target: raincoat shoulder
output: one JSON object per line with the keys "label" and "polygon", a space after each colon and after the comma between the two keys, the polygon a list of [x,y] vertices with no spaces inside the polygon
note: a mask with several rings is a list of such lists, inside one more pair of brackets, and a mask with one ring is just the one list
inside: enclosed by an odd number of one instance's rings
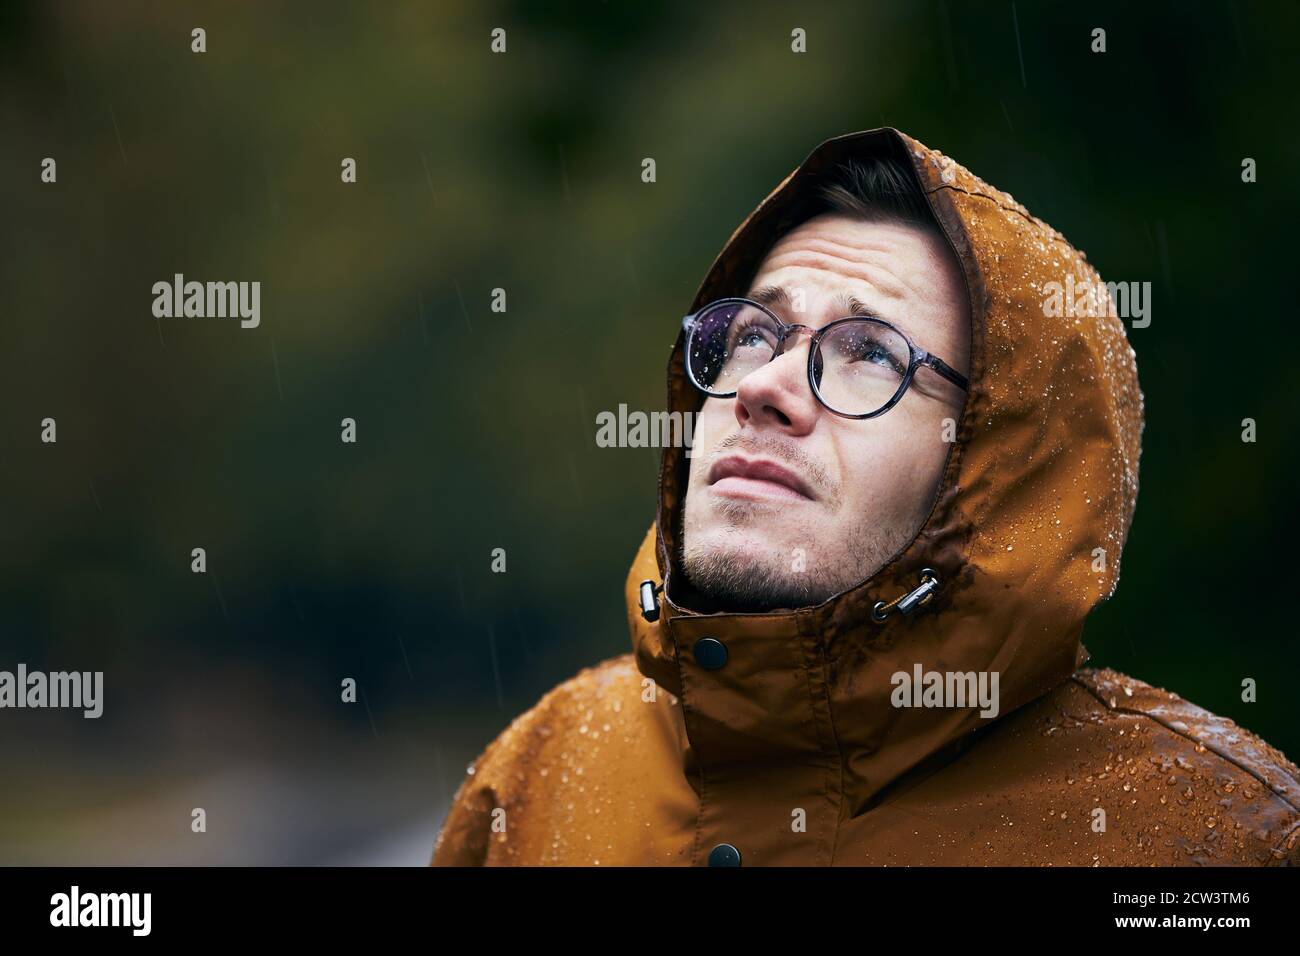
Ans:
{"label": "raincoat shoulder", "polygon": [[1240,865],[1300,866],[1300,769],[1280,751],[1230,719],[1212,713],[1175,694],[1110,669],[1080,669],[1070,682],[1095,699],[1094,707],[1118,733],[1129,737],[1132,751],[1124,760],[1123,777],[1147,777],[1155,786],[1146,789],[1147,794],[1163,790],[1164,801],[1147,799],[1151,818],[1158,819],[1163,808],[1177,831],[1165,838],[1178,840],[1183,852],[1193,864],[1217,861]]}
{"label": "raincoat shoulder", "polygon": [[436,842],[430,866],[477,866],[509,861],[515,847],[509,840],[511,811],[535,804],[533,789],[539,780],[552,772],[560,775],[561,756],[580,738],[593,733],[586,722],[592,701],[612,693],[625,698],[641,680],[630,652],[585,668],[547,693],[534,706],[513,720],[484,750],[470,766],[453,799]]}
{"label": "raincoat shoulder", "polygon": [[1081,669],[1048,693],[965,740],[935,765],[922,765],[884,793],[872,810],[843,823],[835,850],[834,865],[969,865],[974,861],[993,866],[1287,866],[1300,864],[1300,772],[1282,754],[1242,728],[1174,695],[1112,670]]}

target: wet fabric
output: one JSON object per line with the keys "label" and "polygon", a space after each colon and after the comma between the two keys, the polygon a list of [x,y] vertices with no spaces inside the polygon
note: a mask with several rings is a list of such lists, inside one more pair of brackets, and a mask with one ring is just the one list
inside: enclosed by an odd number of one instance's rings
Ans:
{"label": "wet fabric", "polygon": [[[1114,592],[1136,500],[1144,403],[1123,322],[1113,315],[1058,315],[1043,306],[1051,282],[1103,288],[1097,272],[1061,234],[948,157],[891,128],[841,136],[822,143],[736,228],[683,314],[723,296],[742,294],[775,235],[800,217],[821,174],[847,159],[891,154],[912,169],[963,272],[971,312],[971,387],[931,514],[913,542],[869,579],[818,606],[753,614],[700,613],[688,607],[676,556],[688,464],[681,448],[664,449],[657,516],[636,554],[625,586],[632,651],[580,672],[510,724],[469,768],[437,840],[434,865],[958,865],[1275,864],[1300,862],[1300,773],[1282,754],[1232,722],[1114,671],[1087,669],[1081,629],[1088,613]],[[998,674],[998,714],[982,717],[980,706],[896,706],[899,675]],[[874,621],[871,608],[916,589],[926,568],[938,575],[940,588],[923,609]],[[697,412],[702,398],[685,377],[680,334],[668,367],[668,411]],[[642,616],[639,589],[646,579],[661,589],[656,621]]]}

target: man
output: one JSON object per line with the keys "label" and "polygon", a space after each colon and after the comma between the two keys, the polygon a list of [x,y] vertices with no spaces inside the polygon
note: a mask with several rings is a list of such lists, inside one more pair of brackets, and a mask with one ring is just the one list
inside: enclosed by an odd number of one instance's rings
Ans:
{"label": "man", "polygon": [[736,230],[700,287],[669,362],[669,411],[699,412],[690,459],[678,448],[663,453],[658,517],[637,554],[626,587],[634,652],[581,671],[512,723],[468,770],[434,848],[433,865],[1077,865],[1300,863],[1300,773],[1282,754],[1234,724],[1115,671],[1083,669],[1082,621],[1113,590],[1136,499],[1143,401],[1122,322],[1104,307],[1082,317],[1044,307],[1052,282],[1105,288],[1079,252],[1020,205],[949,159],[887,128],[824,141]]}

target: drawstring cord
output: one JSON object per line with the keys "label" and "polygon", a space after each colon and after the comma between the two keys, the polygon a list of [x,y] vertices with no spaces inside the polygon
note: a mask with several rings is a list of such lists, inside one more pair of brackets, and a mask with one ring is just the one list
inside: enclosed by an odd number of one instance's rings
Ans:
{"label": "drawstring cord", "polygon": [[[895,611],[908,615],[918,608],[926,606],[933,598],[940,588],[940,579],[933,569],[925,568],[920,571],[920,584],[914,589],[903,594],[889,602],[877,601],[871,612],[872,619],[877,623],[882,623]],[[658,596],[663,590],[662,584],[656,585],[652,579],[646,579],[639,584],[639,601],[641,614],[647,622],[656,622],[660,614]]]}
{"label": "drawstring cord", "polygon": [[940,581],[936,573],[930,568],[921,569],[919,586],[888,603],[881,601],[876,602],[872,610],[872,619],[877,623],[883,623],[894,610],[906,615],[930,602],[939,589]]}
{"label": "drawstring cord", "polygon": [[[939,577],[932,568],[924,567],[920,572],[920,583],[910,591],[895,598],[887,604],[883,601],[876,601],[876,605],[871,610],[871,619],[882,625],[888,617],[896,611],[901,614],[910,614],[919,607],[923,607],[930,603],[939,591]],[[663,584],[655,584],[653,580],[647,579],[641,582],[640,594],[641,606],[641,617],[652,623],[659,619],[659,594],[663,594]]]}

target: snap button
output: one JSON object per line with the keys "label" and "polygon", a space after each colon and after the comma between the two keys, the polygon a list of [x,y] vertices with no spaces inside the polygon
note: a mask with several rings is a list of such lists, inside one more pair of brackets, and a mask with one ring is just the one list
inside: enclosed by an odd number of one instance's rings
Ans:
{"label": "snap button", "polygon": [[727,663],[728,653],[726,647],[721,641],[711,637],[703,637],[696,642],[693,648],[693,655],[697,663],[702,667],[708,670],[716,670],[721,668]]}
{"label": "snap button", "polygon": [[714,847],[708,856],[708,866],[713,867],[739,867],[741,863],[741,855],[737,848],[730,844],[723,843]]}

